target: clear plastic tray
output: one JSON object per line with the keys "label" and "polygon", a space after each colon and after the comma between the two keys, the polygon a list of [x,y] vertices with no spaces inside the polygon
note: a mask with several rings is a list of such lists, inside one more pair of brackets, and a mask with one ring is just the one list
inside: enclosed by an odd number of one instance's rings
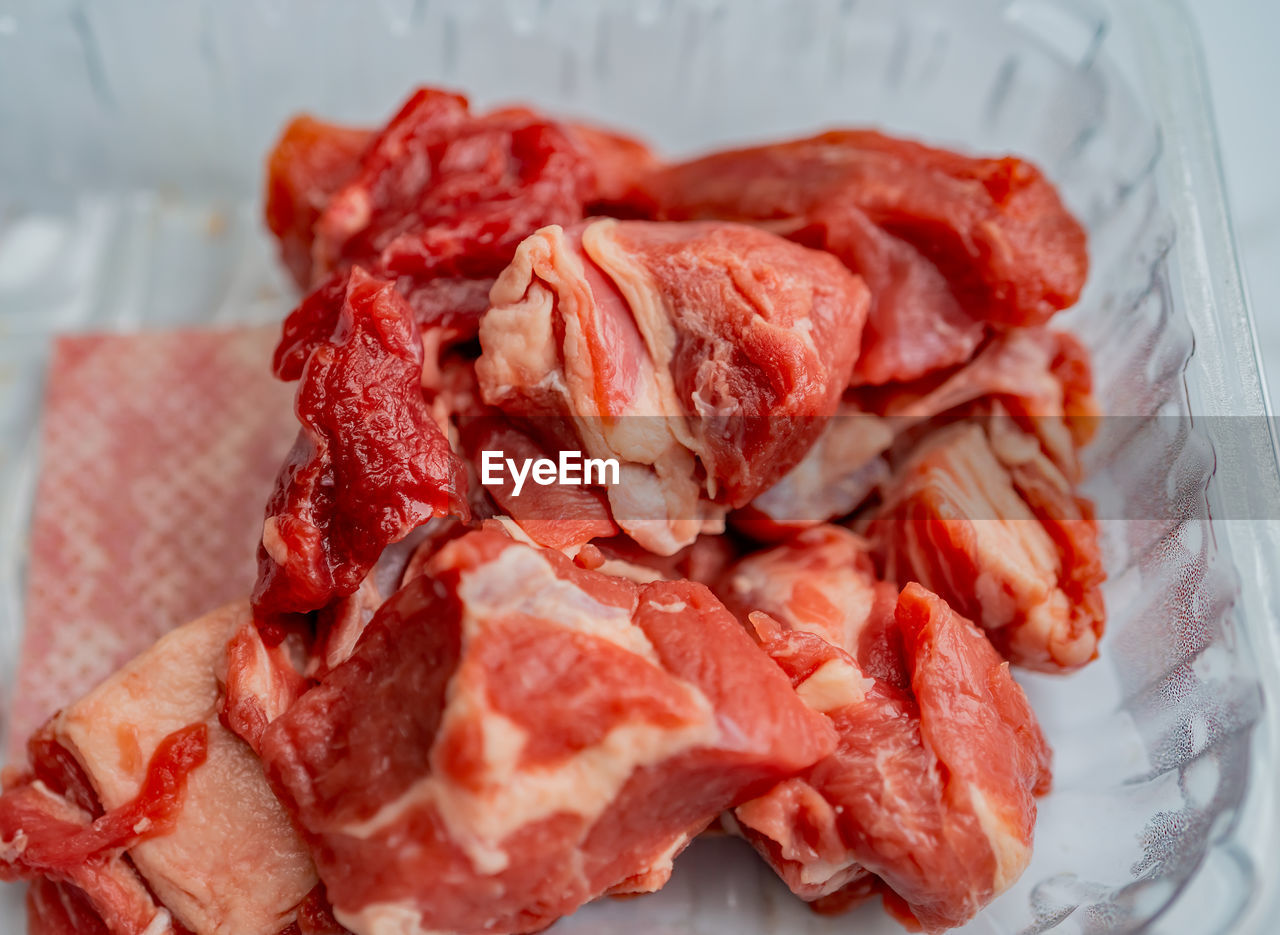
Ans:
{"label": "clear plastic tray", "polygon": [[[1034,861],[1022,880],[965,930],[973,933],[1273,933],[1280,903],[1273,867],[1280,827],[1274,783],[1279,738],[1276,547],[1266,522],[1280,503],[1276,451],[1224,201],[1199,52],[1180,8],[1158,0],[1128,0],[1108,10],[1080,0],[761,0],[473,0],[110,2],[19,0],[0,10],[0,645],[10,676],[20,630],[25,537],[36,470],[34,444],[50,332],[277,320],[291,301],[254,205],[264,152],[284,119],[298,109],[366,123],[386,116],[415,82],[439,82],[465,89],[481,102],[518,99],[640,132],[673,153],[840,124],[868,124],[978,150],[1024,152],[1047,168],[1091,230],[1094,271],[1083,303],[1065,318],[1095,350],[1102,403],[1114,414],[1090,454],[1091,490],[1102,505],[1110,627],[1101,662],[1073,677],[1024,679],[1057,751],[1055,791],[1043,802]],[[810,916],[735,841],[702,842],[681,860],[669,889],[640,901],[589,907],[556,929],[565,933],[690,935],[899,931],[873,907],[837,921]],[[5,888],[0,931],[22,930],[17,891]]]}

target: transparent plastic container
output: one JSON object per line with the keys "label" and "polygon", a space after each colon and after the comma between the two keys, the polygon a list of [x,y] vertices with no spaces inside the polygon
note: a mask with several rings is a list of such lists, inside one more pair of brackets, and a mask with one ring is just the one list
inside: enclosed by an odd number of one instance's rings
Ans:
{"label": "transparent plastic container", "polygon": [[[1114,415],[1089,453],[1089,490],[1102,506],[1110,622],[1101,661],[1071,678],[1023,678],[1056,751],[1056,789],[1042,804],[1034,861],[1020,881],[963,931],[977,933],[1274,933],[1280,905],[1273,869],[1280,833],[1274,776],[1280,740],[1276,549],[1268,523],[1280,503],[1275,444],[1226,211],[1199,52],[1181,9],[1159,0],[1128,0],[1107,8],[1079,0],[761,0],[474,0],[111,2],[19,0],[0,9],[0,649],[11,677],[22,618],[23,561],[34,479],[42,375],[52,332],[278,321],[292,296],[257,220],[262,157],[285,118],[297,110],[368,124],[386,117],[416,82],[454,85],[482,103],[518,100],[640,132],[671,154],[847,124],[868,124],[968,149],[1024,153],[1045,167],[1090,229],[1094,268],[1083,302],[1063,318],[1094,350],[1102,404]],[[836,920],[811,916],[737,841],[702,841],[681,859],[669,888],[642,900],[588,907],[555,931],[598,935],[747,935],[900,931],[873,906]],[[4,888],[0,932],[23,930],[18,892]]]}

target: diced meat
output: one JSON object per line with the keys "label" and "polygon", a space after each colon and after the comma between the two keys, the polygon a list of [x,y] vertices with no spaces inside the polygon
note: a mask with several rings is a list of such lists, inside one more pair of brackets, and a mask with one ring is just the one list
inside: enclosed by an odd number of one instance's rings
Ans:
{"label": "diced meat", "polygon": [[1043,452],[1037,439],[1022,432],[1010,418],[994,416],[985,427],[973,422],[949,426],[930,434],[896,472],[884,492],[884,501],[867,528],[888,579],[920,582],[944,597],[956,609],[980,624],[1004,657],[1020,665],[1048,671],[1078,668],[1095,658],[1105,622],[1100,586],[1104,578],[1095,525],[1088,502],[1074,494],[1068,480]]}
{"label": "diced meat", "polygon": [[434,516],[466,512],[464,471],[432,417],[421,388],[423,350],[411,311],[392,285],[354,268],[350,274],[338,320],[330,342],[311,351],[298,389],[295,410],[303,426],[293,450],[282,467],[266,510],[259,553],[259,577],[254,592],[255,611],[262,615],[311,611],[356,591],[385,548]]}
{"label": "diced meat", "polygon": [[385,127],[377,132],[338,127],[302,117],[291,123],[273,150],[269,164],[267,221],[300,285],[316,290],[289,316],[275,363],[279,376],[296,380],[310,350],[325,341],[335,326],[336,308],[325,294],[341,287],[346,271],[356,264],[396,283],[414,311],[421,333],[438,349],[473,339],[494,279],[510,261],[520,240],[542,226],[580,221],[586,203],[618,200],[656,163],[638,141],[597,128],[555,123],[527,108],[510,108],[483,115],[472,114],[464,97],[425,87],[414,93]]}
{"label": "diced meat", "polygon": [[268,228],[280,243],[281,259],[300,287],[309,288],[312,284],[312,259],[313,229],[329,200],[357,170],[360,157],[373,135],[371,131],[332,124],[304,115],[291,120],[269,154],[265,199],[265,216]]}
{"label": "diced meat", "polygon": [[673,581],[642,585],[578,568],[558,552],[520,544],[496,531],[479,531],[446,543],[371,622],[354,653],[265,731],[262,750],[268,776],[309,841],[338,921],[360,935],[384,932],[535,932],[601,893],[649,891],[664,883],[676,854],[721,811],[810,765],[833,749],[829,725],[799,703],[782,673],[753,646],[733,617],[701,586]]}
{"label": "diced meat", "polygon": [[510,109],[485,117],[470,114],[466,98],[425,87],[414,93],[364,150],[356,174],[332,195],[315,223],[312,281],[348,263],[367,264],[377,257],[384,272],[425,278],[437,274],[482,275],[502,269],[522,238],[542,225],[577,221],[592,188],[592,168],[563,129],[530,111]]}
{"label": "diced meat", "polygon": [[890,465],[902,459],[942,424],[967,419],[990,423],[1010,419],[1018,429],[1037,438],[1044,453],[1072,484],[1080,479],[1079,450],[1090,438],[1098,410],[1092,395],[1087,351],[1072,336],[1042,328],[1016,328],[992,338],[968,362],[910,382],[858,387],[847,392],[838,411],[800,463],[781,480],[731,517],[734,526],[763,541],[780,539],[813,524],[848,516],[891,478]]}
{"label": "diced meat", "polygon": [[294,919],[294,909],[317,881],[307,851],[265,781],[259,762],[246,744],[220,724],[217,675],[227,643],[238,630],[252,627],[247,601],[204,616],[174,631],[56,718],[52,729],[59,743],[75,756],[105,809],[116,809],[140,794],[152,755],[172,731],[194,724],[207,735],[207,757],[187,775],[185,793],[165,832],[129,846],[128,856],[159,901],[194,935],[274,935]]}
{"label": "diced meat", "polygon": [[631,137],[603,128],[587,124],[577,123],[566,125],[571,137],[592,165],[594,174],[594,188],[587,214],[612,214],[615,207],[625,205],[639,187],[643,179],[660,165],[659,161],[646,145]]}
{"label": "diced meat", "polygon": [[[734,809],[730,825],[750,840],[797,894],[827,912],[845,908],[880,889],[887,907],[910,925],[932,933],[964,923],[1021,875],[1029,859],[1036,812],[1035,795],[1049,788],[1049,751],[1025,697],[982,632],[918,584],[907,585],[886,619],[861,629],[854,653],[833,642],[830,610],[844,599],[837,578],[822,573],[813,581],[824,600],[787,600],[783,623],[759,612],[750,617],[761,645],[790,675],[802,700],[831,719],[841,739],[836,752],[803,774]],[[774,556],[755,569],[758,574],[803,576],[809,566],[798,546]],[[865,601],[854,600],[851,617],[862,618]],[[874,674],[887,662],[896,663],[896,673]],[[834,537],[815,548],[836,548]]]}
{"label": "diced meat", "polygon": [[858,405],[889,420],[900,435],[922,434],[916,427],[944,416],[992,420],[996,415],[1013,419],[1022,430],[1036,437],[1046,454],[1072,483],[1080,479],[1078,451],[1091,437],[1098,409],[1090,391],[1092,382],[1087,352],[1073,336],[1042,328],[1017,328],[996,337],[963,366],[940,372],[912,383],[862,388],[851,393]]}
{"label": "diced meat", "polygon": [[[508,263],[518,241],[542,225],[580,220],[585,202],[604,205],[623,201],[658,163],[645,144],[617,132],[584,124],[554,123],[528,108],[507,108],[484,115],[471,114],[466,98],[436,89],[417,89],[382,130],[335,125],[303,115],[290,122],[270,153],[265,204],[267,225],[280,243],[283,259],[300,286],[307,289],[325,280],[339,256],[346,265],[376,266],[387,244],[435,229],[446,230],[460,238],[451,252],[472,262],[497,252],[495,275]],[[431,287],[435,279],[404,284],[412,290]],[[498,232],[520,228],[504,241]]]}
{"label": "diced meat", "polygon": [[43,877],[32,882],[28,890],[26,900],[28,935],[111,935],[111,931],[80,889]]}
{"label": "diced meat", "polygon": [[719,153],[657,170],[641,183],[642,193],[633,199],[635,209],[665,220],[720,218],[765,224],[809,244],[829,249],[867,279],[873,303],[855,380],[872,383],[912,379],[938,367],[956,364],[977,346],[986,327],[1037,324],[1077,300],[1087,272],[1085,233],[1040,171],[1024,160],[972,158],[863,130],[841,130],[806,139]]}
{"label": "diced meat", "polygon": [[918,247],[877,226],[858,205],[856,198],[842,197],[820,204],[808,216],[806,225],[789,235],[799,243],[828,251],[865,279],[872,297],[862,348],[850,381],[855,384],[875,384],[916,379],[935,370],[966,361],[986,336],[985,322],[965,309],[944,274]]}
{"label": "diced meat", "polygon": [[730,224],[664,224],[603,220],[566,230],[546,228],[527,240],[497,284],[480,332],[484,353],[475,366],[487,403],[541,423],[569,418],[588,457],[619,459],[623,482],[608,489],[614,521],[650,551],[671,555],[703,531],[714,531],[728,506],[741,506],[796,464],[836,408],[857,348],[867,302],[864,286],[832,260],[756,229]]}
{"label": "diced meat", "polygon": [[865,130],[837,130],[806,139],[718,153],[658,170],[643,185],[659,216],[674,219],[721,218],[777,222],[809,218],[815,210],[837,198],[848,198],[877,226],[917,247],[947,275],[967,308],[984,309],[981,318],[1004,324],[1038,324],[1077,299],[1087,273],[1085,232],[1063,205],[1054,187],[1034,165],[1016,158],[974,158]]}
{"label": "diced meat", "polygon": [[[95,916],[112,935],[142,935],[169,931],[167,911],[157,906],[147,888],[121,853],[124,848],[141,846],[147,839],[172,833],[182,810],[191,773],[207,761],[208,732],[204,724],[189,724],[160,737],[150,758],[135,765],[140,778],[131,797],[95,817],[58,795],[29,774],[8,779],[0,803],[0,879],[37,881],[36,910],[49,927],[62,924],[67,918]],[[54,890],[40,880],[57,885]]]}

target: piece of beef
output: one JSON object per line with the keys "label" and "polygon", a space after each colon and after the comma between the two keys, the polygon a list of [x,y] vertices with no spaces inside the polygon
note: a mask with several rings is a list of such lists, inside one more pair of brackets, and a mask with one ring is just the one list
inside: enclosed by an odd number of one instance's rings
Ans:
{"label": "piece of beef", "polygon": [[635,211],[661,219],[727,219],[755,222],[832,252],[865,277],[872,292],[872,308],[854,381],[875,383],[916,378],[934,369],[959,363],[977,346],[988,326],[1035,325],[1076,301],[1087,274],[1086,235],[1043,174],[1028,162],[1013,158],[974,158],[865,130],[837,130],[810,138],[717,153],[658,169],[640,182],[631,200]]}
{"label": "piece of beef", "polygon": [[171,818],[156,835],[128,845],[128,859],[161,905],[194,935],[273,935],[295,918],[295,908],[317,881],[307,851],[265,781],[260,764],[247,745],[220,723],[217,671],[223,666],[228,639],[251,622],[247,601],[207,615],[172,632],[80,700],[63,710],[50,724],[50,735],[73,756],[105,810],[120,808],[140,795],[156,752],[173,732],[198,726],[204,733],[206,757],[185,776],[185,788]]}
{"label": "piece of beef", "polygon": [[1075,493],[1070,482],[1034,437],[998,410],[982,422],[959,422],[931,433],[913,449],[884,488],[884,500],[865,527],[888,579],[920,582],[984,628],[999,652],[1019,665],[1051,672],[1079,668],[1095,658],[1106,620],[1100,587],[1104,577],[1096,526],[1089,503]]}
{"label": "piece of beef", "polygon": [[376,131],[342,127],[300,116],[288,125],[269,158],[266,209],[267,224],[280,243],[283,259],[301,286],[314,290],[288,318],[275,369],[283,379],[296,379],[309,349],[324,342],[333,325],[329,303],[316,296],[336,286],[350,266],[359,265],[395,282],[415,312],[423,336],[437,349],[473,339],[494,279],[510,261],[520,240],[543,225],[572,223],[584,217],[584,206],[618,201],[657,162],[642,143],[608,130],[554,121],[527,108],[508,108],[484,114],[473,113],[464,97],[432,88],[419,88],[383,128]]}
{"label": "piece of beef", "polygon": [[1016,879],[1029,861],[1037,794],[1048,790],[1049,752],[1024,695],[980,630],[918,584],[908,585],[901,593],[875,578],[867,543],[843,529],[817,526],[786,543],[745,559],[729,571],[721,589],[732,606],[747,612],[760,644],[790,675],[802,700],[831,719],[841,738],[836,752],[807,771],[734,810],[729,824],[750,840],[796,893],[822,911],[840,910],[880,890],[892,911],[932,932],[963,923]]}
{"label": "piece of beef", "polygon": [[692,542],[701,531],[717,531],[726,509],[744,504],[795,465],[834,411],[856,353],[867,301],[864,285],[830,258],[754,228],[726,223],[667,224],[599,219],[571,229],[547,228],[526,240],[496,286],[480,330],[483,354],[475,366],[486,402],[531,421],[535,431],[572,429],[586,456],[619,460],[621,481],[607,489],[614,522],[652,552],[669,555]]}
{"label": "piece of beef", "polygon": [[1079,450],[1091,437],[1098,409],[1091,393],[1091,376],[1087,352],[1073,336],[1043,328],[1016,328],[992,338],[967,362],[909,382],[860,387],[847,391],[838,411],[800,463],[773,486],[731,517],[735,527],[761,540],[778,540],[806,527],[848,516],[878,493],[892,476],[892,465],[901,463],[921,441],[945,424],[968,419],[986,424],[1005,420],[1039,441],[1041,450],[1072,485],[1081,480]]}
{"label": "piece of beef", "polygon": [[599,894],[651,891],[666,881],[674,856],[721,811],[810,765],[833,749],[830,727],[799,703],[781,671],[753,646],[732,616],[701,586],[676,581],[642,585],[576,567],[559,552],[521,544],[496,531],[477,531],[446,543],[376,615],[352,655],[266,729],[261,750],[270,780],[308,840],[339,922],[361,935],[396,929],[469,933],[537,931]]}
{"label": "piece of beef", "polygon": [[348,276],[334,329],[327,343],[310,352],[297,391],[295,410],[302,425],[296,445],[282,467],[266,509],[259,552],[259,574],[253,597],[255,612],[268,621],[274,615],[312,611],[356,591],[385,548],[435,516],[466,513],[464,470],[433,418],[421,388],[423,352],[414,316],[393,285],[356,268]]}

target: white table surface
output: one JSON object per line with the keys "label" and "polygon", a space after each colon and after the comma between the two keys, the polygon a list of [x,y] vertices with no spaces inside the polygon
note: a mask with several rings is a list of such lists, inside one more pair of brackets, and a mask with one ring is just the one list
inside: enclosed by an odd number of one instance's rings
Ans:
{"label": "white table surface", "polygon": [[1231,212],[1273,404],[1280,405],[1280,101],[1280,49],[1276,49],[1280,26],[1280,3],[1275,0],[1187,0],[1194,21],[1198,24],[1205,55]]}

